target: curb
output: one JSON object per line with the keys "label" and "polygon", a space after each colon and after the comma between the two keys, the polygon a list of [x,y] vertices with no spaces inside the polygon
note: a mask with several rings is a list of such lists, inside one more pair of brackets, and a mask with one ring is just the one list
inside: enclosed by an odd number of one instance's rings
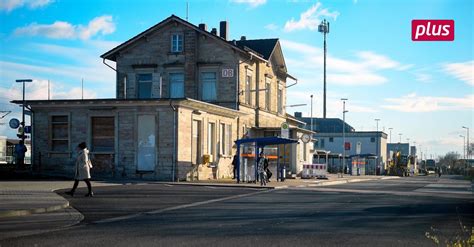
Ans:
{"label": "curb", "polygon": [[198,183],[178,182],[153,182],[148,184],[162,184],[167,185],[196,186],[205,186],[220,187],[239,188],[261,189],[274,189],[278,187],[283,187],[281,186],[261,186],[255,185],[235,184],[231,184],[221,183],[223,184],[217,183]]}
{"label": "curb", "polygon": [[69,203],[67,200],[66,202],[60,205],[56,205],[47,207],[31,209],[17,210],[0,211],[0,218],[9,217],[20,216],[24,216],[33,214],[50,212],[55,211],[69,207]]}

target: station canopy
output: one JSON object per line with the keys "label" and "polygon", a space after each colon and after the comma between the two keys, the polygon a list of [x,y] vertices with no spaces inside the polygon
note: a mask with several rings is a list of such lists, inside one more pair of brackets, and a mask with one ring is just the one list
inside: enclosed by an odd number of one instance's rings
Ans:
{"label": "station canopy", "polygon": [[258,147],[262,147],[270,145],[289,144],[298,142],[298,140],[291,139],[278,137],[262,137],[260,138],[247,138],[236,140],[235,142],[237,146],[248,143],[254,143]]}

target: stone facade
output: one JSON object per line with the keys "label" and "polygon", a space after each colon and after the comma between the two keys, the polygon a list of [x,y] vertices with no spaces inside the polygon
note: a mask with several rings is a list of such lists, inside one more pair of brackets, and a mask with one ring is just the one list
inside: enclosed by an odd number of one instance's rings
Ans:
{"label": "stone facade", "polygon": [[[91,146],[91,153],[94,163],[93,176],[106,177],[141,177],[160,180],[200,180],[232,177],[232,158],[236,151],[234,141],[251,132],[256,137],[263,137],[262,131],[266,128],[278,129],[284,121],[295,127],[300,124],[288,118],[285,111],[287,83],[288,76],[279,42],[274,43],[272,55],[267,59],[256,53],[197,27],[175,16],[167,19],[101,56],[102,58],[116,62],[116,99],[91,100],[33,101],[29,102],[35,113],[33,118],[34,158],[43,171],[65,173],[71,175],[74,162],[74,147],[84,140]],[[202,78],[204,71],[215,75],[216,98],[207,102],[203,101],[204,83]],[[171,78],[177,73],[184,75],[182,97],[176,97],[171,94]],[[64,138],[66,131],[63,124],[61,129],[55,130],[52,121],[53,116],[67,116],[68,122],[66,141],[53,136],[57,132]],[[294,173],[298,173],[302,161],[297,160],[302,151],[299,145],[293,148],[292,160]],[[177,35],[182,37],[182,51],[172,52],[173,37]],[[94,129],[103,125],[93,126],[93,120],[109,122],[103,133],[94,133]],[[52,142],[63,144],[67,141],[67,147],[59,151],[54,150]],[[291,138],[299,138],[302,132],[295,131]],[[108,145],[105,151],[93,146]],[[203,158],[212,156],[211,162],[205,163]],[[231,70],[231,75],[223,72]],[[250,85],[246,87],[248,77]]]}

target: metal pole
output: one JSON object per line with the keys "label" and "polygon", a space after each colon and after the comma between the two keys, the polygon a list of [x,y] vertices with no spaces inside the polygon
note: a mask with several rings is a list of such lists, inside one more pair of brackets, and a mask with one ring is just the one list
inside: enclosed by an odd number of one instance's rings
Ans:
{"label": "metal pole", "polygon": [[394,128],[389,128],[390,136],[389,143],[393,143],[391,141],[392,133],[392,129]]}
{"label": "metal pole", "polygon": [[23,132],[21,138],[24,144],[25,136],[25,82],[23,79],[23,95],[22,112],[22,121],[21,126],[22,124]]}
{"label": "metal pole", "polygon": [[345,171],[345,112],[346,114],[345,105],[345,101],[348,99],[344,98],[340,100],[344,101],[343,102],[343,152],[342,165],[342,169],[341,176],[342,178]]}
{"label": "metal pole", "polygon": [[465,145],[466,143],[465,136],[461,135],[458,135],[463,138],[463,159],[466,159]]}
{"label": "metal pole", "polygon": [[466,139],[467,137],[466,144],[466,156],[468,160],[470,157],[470,152],[469,137],[469,128],[464,126],[461,127],[467,130],[467,135]]}
{"label": "metal pole", "polygon": [[50,80],[48,80],[48,100],[50,100]]}
{"label": "metal pole", "polygon": [[378,124],[380,120],[381,119],[374,119],[376,122],[376,152],[377,152],[375,164],[374,169],[374,175],[378,175],[376,173],[376,167],[378,166],[379,158],[379,143],[378,128]]}
{"label": "metal pole", "polygon": [[327,50],[326,45],[326,32],[324,32],[324,93],[323,112],[323,118],[326,119],[326,54]]}
{"label": "metal pole", "polygon": [[83,79],[82,77],[81,84],[81,100],[83,100],[83,88],[84,90],[83,85]]}
{"label": "metal pole", "polygon": [[310,130],[313,131],[313,95],[309,96],[311,97],[311,123]]}

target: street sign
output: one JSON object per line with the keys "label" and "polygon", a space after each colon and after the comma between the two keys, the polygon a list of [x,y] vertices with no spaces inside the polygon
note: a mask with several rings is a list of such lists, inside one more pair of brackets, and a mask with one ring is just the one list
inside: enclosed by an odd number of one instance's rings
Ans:
{"label": "street sign", "polygon": [[344,147],[345,150],[351,150],[351,143],[349,142],[345,142]]}
{"label": "street sign", "polygon": [[356,149],[356,154],[360,154],[361,152],[361,145],[362,143],[361,142],[357,142]]}
{"label": "street sign", "polygon": [[32,130],[31,126],[25,126],[24,130],[26,134],[27,133],[31,133],[31,128]]}
{"label": "street sign", "polygon": [[12,118],[9,122],[9,126],[13,129],[15,129],[19,127],[20,123],[20,121],[18,119],[14,118]]}
{"label": "street sign", "polygon": [[289,138],[289,127],[288,123],[284,122],[281,125],[281,138]]}

